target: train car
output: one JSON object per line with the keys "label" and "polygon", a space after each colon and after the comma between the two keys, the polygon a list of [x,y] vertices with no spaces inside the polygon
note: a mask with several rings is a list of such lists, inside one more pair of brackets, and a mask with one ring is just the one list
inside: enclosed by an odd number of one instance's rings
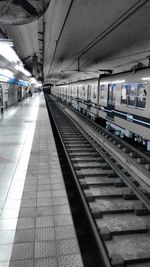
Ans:
{"label": "train car", "polygon": [[115,133],[121,137],[127,136],[128,137],[134,137],[135,141],[146,143],[147,145],[147,149],[150,150],[150,71],[149,67],[135,72],[132,71],[113,75],[102,78],[100,82],[99,95],[99,107],[98,116],[107,119],[107,128],[113,129]]}
{"label": "train car", "polygon": [[[150,150],[150,68],[144,68],[144,69],[109,75],[101,75],[100,79],[96,78],[82,81],[71,84],[72,92],[72,98],[71,103],[73,107],[89,117],[93,120],[97,118],[103,119],[106,123],[107,128],[114,131],[114,133],[122,138],[124,137],[133,138],[136,142],[141,142],[147,146],[147,150]],[[69,88],[70,85],[66,85],[64,93],[64,100],[70,97]]]}

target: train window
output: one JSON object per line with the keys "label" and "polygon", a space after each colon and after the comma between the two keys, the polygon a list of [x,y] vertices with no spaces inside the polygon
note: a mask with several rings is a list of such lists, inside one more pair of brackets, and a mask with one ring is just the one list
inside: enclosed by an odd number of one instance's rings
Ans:
{"label": "train window", "polygon": [[123,84],[122,90],[121,103],[122,104],[127,105],[128,99],[128,84]]}
{"label": "train window", "polygon": [[146,102],[147,90],[146,86],[147,88],[147,83],[143,83],[145,84],[138,84],[137,97],[137,104],[136,106],[140,108],[145,108]]}
{"label": "train window", "polygon": [[91,90],[92,86],[90,85],[88,85],[88,92],[87,90],[88,100],[92,99],[91,98]]}
{"label": "train window", "polygon": [[104,99],[104,97],[105,85],[103,83],[100,87],[100,99]]}
{"label": "train window", "polygon": [[108,87],[108,103],[112,105],[116,104],[115,103],[115,96],[116,88],[116,84],[109,84]]}
{"label": "train window", "polygon": [[136,83],[132,83],[128,85],[128,95],[129,93],[128,100],[128,106],[135,107],[136,107],[136,102],[137,88],[138,84]]}
{"label": "train window", "polygon": [[146,88],[147,84],[145,83],[143,84],[139,83],[131,83],[127,84],[123,84],[122,88],[121,103],[122,104],[130,107],[137,108],[145,108],[146,102],[146,92],[147,92]]}
{"label": "train window", "polygon": [[138,84],[136,83],[130,83],[132,84],[128,84],[128,94],[131,96],[136,96],[137,92],[137,90]]}
{"label": "train window", "polygon": [[136,96],[134,96],[130,95],[128,98],[128,106],[135,107],[136,107]]}
{"label": "train window", "polygon": [[93,89],[93,99],[96,99],[97,97],[97,87],[94,85],[92,89]]}
{"label": "train window", "polygon": [[86,90],[85,86],[82,87],[83,93],[83,98],[86,98]]}

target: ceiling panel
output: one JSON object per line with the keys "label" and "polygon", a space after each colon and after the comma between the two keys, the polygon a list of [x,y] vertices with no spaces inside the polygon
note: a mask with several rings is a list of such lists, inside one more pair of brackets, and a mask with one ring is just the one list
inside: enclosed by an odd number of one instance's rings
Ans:
{"label": "ceiling panel", "polygon": [[[27,65],[31,64],[33,55],[36,53],[38,57],[38,62],[42,64],[44,56],[44,68],[45,80],[49,79],[56,80],[71,80],[94,75],[99,75],[99,69],[104,68],[111,68],[115,71],[125,70],[129,68],[140,61],[147,64],[148,61],[146,57],[149,55],[150,39],[150,18],[149,14],[150,8],[150,2],[142,0],[125,0],[121,2],[117,0],[51,0],[49,7],[45,14],[38,21],[22,26],[1,26],[9,38],[13,39],[19,55],[22,59],[29,57],[25,62]],[[89,50],[85,50],[92,44],[96,43]],[[139,9],[137,8],[141,5]]]}

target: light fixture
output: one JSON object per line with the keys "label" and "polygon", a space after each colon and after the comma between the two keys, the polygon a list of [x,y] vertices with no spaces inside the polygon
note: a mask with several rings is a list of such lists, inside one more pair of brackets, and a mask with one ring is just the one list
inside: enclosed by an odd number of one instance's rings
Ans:
{"label": "light fixture", "polygon": [[9,78],[8,78],[0,74],[0,81],[3,82],[7,82],[11,79]]}
{"label": "light fixture", "polygon": [[126,81],[124,80],[116,80],[114,81],[110,81],[102,82],[103,85],[112,84],[117,84],[124,83]]}
{"label": "light fixture", "polygon": [[150,80],[150,77],[145,77],[141,79],[145,81],[146,80]]}
{"label": "light fixture", "polygon": [[14,78],[14,73],[11,71],[7,69],[4,69],[0,68],[0,75],[2,75],[10,78]]}
{"label": "light fixture", "polygon": [[21,72],[27,76],[28,77],[32,76],[31,75],[30,71],[29,73],[26,69],[24,69],[23,65],[17,65],[16,64],[15,69]]}
{"label": "light fixture", "polygon": [[29,82],[32,84],[36,85],[37,83],[36,79],[33,77],[31,77]]}
{"label": "light fixture", "polygon": [[21,63],[21,61],[16,53],[11,46],[12,46],[11,43],[7,42],[9,43],[0,40],[0,55],[8,60],[9,62],[14,63],[19,63],[17,62]]}
{"label": "light fixture", "polygon": [[8,60],[9,62],[14,63],[16,64],[15,69],[23,73],[28,77],[32,76],[31,75],[28,71],[24,69],[23,64],[16,53],[12,47],[13,46],[13,42],[10,40],[4,39],[0,39],[0,56],[1,56]]}
{"label": "light fixture", "polygon": [[42,82],[37,81],[39,82],[37,82],[37,87],[41,87],[42,86]]}

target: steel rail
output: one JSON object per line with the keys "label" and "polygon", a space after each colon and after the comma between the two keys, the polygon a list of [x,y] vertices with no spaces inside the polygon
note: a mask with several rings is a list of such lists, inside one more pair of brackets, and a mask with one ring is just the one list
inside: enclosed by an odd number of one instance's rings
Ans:
{"label": "steel rail", "polygon": [[108,130],[97,123],[93,121],[92,121],[83,114],[82,114],[78,111],[69,107],[68,106],[63,103],[65,107],[66,106],[67,106],[68,109],[72,109],[70,110],[72,111],[78,115],[78,116],[83,118],[83,120],[88,122],[92,125],[96,127],[97,127],[97,129],[102,131],[106,133],[108,135],[114,139],[115,139],[124,146],[137,153],[140,157],[145,158],[150,164],[150,158],[149,156],[145,154],[141,151],[134,147],[133,146],[122,139],[120,139],[120,138],[109,131]]}
{"label": "steel rail", "polygon": [[[124,182],[132,191],[137,197],[145,206],[150,212],[150,201],[148,197],[131,181],[129,177],[122,172],[114,162],[112,162],[108,156],[101,150],[102,146],[96,144],[87,134],[77,123],[72,119],[70,115],[57,104],[58,108],[69,118],[76,127],[84,136],[87,141],[92,144],[92,145],[99,154],[99,155],[103,157],[104,159],[110,166],[113,170]],[[112,156],[111,154],[110,156]]]}

